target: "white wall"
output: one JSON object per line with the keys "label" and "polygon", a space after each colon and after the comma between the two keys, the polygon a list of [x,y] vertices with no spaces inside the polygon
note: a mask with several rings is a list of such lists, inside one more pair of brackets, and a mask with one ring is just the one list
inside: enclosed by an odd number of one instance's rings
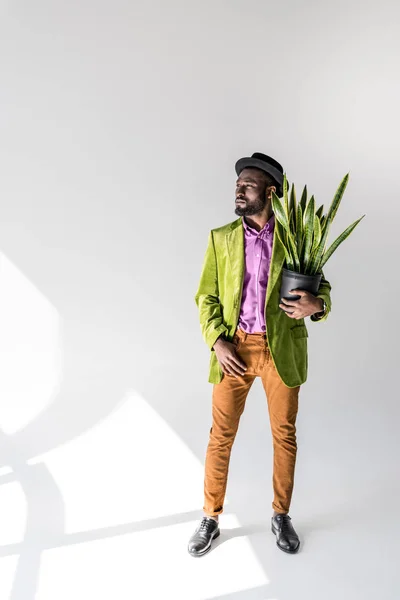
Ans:
{"label": "white wall", "polygon": [[[327,263],[325,273],[332,285],[332,313],[324,324],[309,323],[309,378],[303,389],[298,421],[299,449],[293,512],[299,516],[351,515],[364,504],[368,516],[396,509],[400,491],[394,477],[399,455],[398,422],[400,415],[396,377],[398,371],[397,276],[399,204],[398,192],[399,128],[399,5],[395,2],[312,2],[240,0],[148,2],[109,0],[12,2],[0,1],[0,359],[1,431],[0,512],[2,516],[4,574],[4,598],[61,598],[63,585],[79,580],[74,569],[53,579],[56,547],[67,544],[64,534],[128,523],[188,511],[195,522],[202,508],[202,468],[210,423],[211,387],[207,381],[209,352],[202,340],[194,298],[209,229],[234,220],[234,161],[259,150],[279,160],[299,192],[304,184],[327,208],[342,177],[349,171],[351,177],[330,235],[330,242],[363,213],[367,216]],[[262,387],[254,384],[232,455],[228,504],[239,523],[247,522],[250,510],[270,515],[271,438]],[[152,488],[167,468],[179,475],[183,450],[168,457],[170,436],[177,436],[195,466],[197,493],[179,477],[170,489]],[[356,578],[382,557],[365,553],[348,575],[344,563],[339,584],[324,591],[324,600],[355,597]],[[394,568],[361,591],[360,598],[397,598]],[[261,589],[260,598],[291,599],[290,581],[270,565],[271,588]],[[194,598],[217,597],[263,584],[237,580],[229,587],[227,580]],[[89,454],[90,440],[77,451],[78,435],[89,436],[96,425],[105,455]],[[297,572],[296,587],[309,600],[322,597],[319,591],[307,588],[313,569]],[[129,437],[130,428],[107,425],[113,411],[126,411],[137,437]],[[113,571],[99,571],[99,591],[109,597]],[[100,519],[91,521],[89,504],[81,515],[83,499],[91,493]],[[133,427],[142,414],[137,396],[151,409],[143,429]],[[152,413],[163,421],[165,437],[153,439]],[[265,551],[252,541],[251,551],[265,573]],[[159,459],[160,473],[142,468],[148,454]],[[189,599],[189,586],[165,592],[169,597]],[[330,560],[320,569],[321,585],[330,578]],[[88,597],[83,587],[68,589],[67,597]],[[128,570],[126,597],[138,592]],[[381,526],[380,548],[389,543],[389,530]],[[130,499],[122,512],[114,502],[126,493]],[[360,553],[359,537],[353,535],[348,544]],[[64,448],[67,453],[60,463],[54,458]],[[88,466],[77,478],[81,460]],[[112,475],[113,496],[106,483]],[[31,460],[45,470],[35,472]],[[139,597],[154,597],[155,589]]]}

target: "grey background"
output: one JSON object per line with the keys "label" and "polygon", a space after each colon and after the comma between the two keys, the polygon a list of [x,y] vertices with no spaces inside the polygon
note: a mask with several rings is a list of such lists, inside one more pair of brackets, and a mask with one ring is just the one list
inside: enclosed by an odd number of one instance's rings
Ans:
{"label": "grey background", "polygon": [[[332,311],[326,323],[306,322],[309,330],[309,378],[302,388],[298,425],[299,451],[291,516],[305,542],[319,527],[333,532],[333,540],[306,557],[279,557],[268,529],[271,506],[271,440],[265,400],[259,380],[251,390],[232,454],[229,484],[230,508],[245,526],[264,521],[266,534],[249,540],[272,581],[267,588],[241,591],[217,598],[294,598],[321,598],[397,599],[400,590],[394,566],[399,530],[398,507],[399,407],[396,375],[398,371],[397,276],[399,201],[398,183],[400,82],[398,25],[400,10],[397,2],[312,2],[210,1],[130,2],[119,0],[52,2],[0,2],[0,147],[1,253],[36,286],[59,314],[62,328],[63,373],[57,390],[45,408],[20,430],[2,435],[1,459],[13,471],[2,481],[20,481],[38,523],[27,528],[28,546],[1,549],[2,556],[22,552],[10,599],[34,598],[42,548],[47,544],[54,483],[32,477],[25,461],[71,440],[108,416],[128,388],[138,389],[199,460],[204,460],[211,415],[211,385],[207,382],[209,352],[201,337],[194,299],[209,230],[234,220],[234,161],[257,150],[279,160],[299,193],[304,184],[327,208],[342,177],[350,171],[350,180],[329,237],[330,242],[361,214],[367,215],[328,262],[324,271],[332,286]],[[136,456],[132,456],[132,470],[120,477],[134,477]],[[195,518],[200,517],[203,498],[200,494]],[[207,569],[218,569],[218,558]]]}

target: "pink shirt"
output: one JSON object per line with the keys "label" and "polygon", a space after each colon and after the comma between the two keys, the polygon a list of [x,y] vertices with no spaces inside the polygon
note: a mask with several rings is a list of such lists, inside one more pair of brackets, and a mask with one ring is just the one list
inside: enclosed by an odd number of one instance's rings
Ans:
{"label": "pink shirt", "polygon": [[238,325],[243,330],[248,333],[261,332],[266,332],[266,327],[264,313],[266,294],[272,250],[275,216],[273,213],[269,220],[259,232],[255,229],[247,224],[244,217],[242,216],[244,231],[245,270],[244,274],[243,289]]}

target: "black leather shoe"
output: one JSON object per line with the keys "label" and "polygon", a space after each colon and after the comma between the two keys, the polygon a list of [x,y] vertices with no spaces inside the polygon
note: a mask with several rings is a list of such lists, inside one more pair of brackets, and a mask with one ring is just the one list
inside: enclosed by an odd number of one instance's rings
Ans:
{"label": "black leather shoe", "polygon": [[220,535],[219,525],[217,521],[210,517],[204,516],[189,541],[188,548],[188,552],[193,556],[201,556],[207,553],[211,548],[212,540],[216,538]]}
{"label": "black leather shoe", "polygon": [[277,514],[271,518],[271,526],[272,532],[276,535],[277,539],[276,543],[280,549],[288,553],[296,553],[300,545],[299,539],[291,523],[291,517],[287,514]]}

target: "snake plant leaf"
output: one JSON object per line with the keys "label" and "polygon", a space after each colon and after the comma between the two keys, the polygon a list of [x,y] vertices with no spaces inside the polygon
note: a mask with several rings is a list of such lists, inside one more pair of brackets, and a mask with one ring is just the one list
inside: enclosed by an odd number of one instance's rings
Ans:
{"label": "snake plant leaf", "polygon": [[289,210],[292,210],[295,217],[296,217],[297,208],[296,204],[296,200],[295,187],[293,182],[292,184],[291,191],[290,193]]}
{"label": "snake plant leaf", "polygon": [[318,209],[315,214],[321,219],[323,211],[324,205],[322,204]]}
{"label": "snake plant leaf", "polygon": [[281,202],[279,198],[273,190],[271,196],[271,202],[272,208],[276,218],[286,231],[289,231],[289,226],[288,219]]}
{"label": "snake plant leaf", "polygon": [[331,222],[331,219],[327,217],[325,225],[325,228],[322,232],[321,240],[316,252],[309,266],[309,270],[310,274],[315,274],[320,271],[320,261],[325,249],[326,241],[328,235]]}
{"label": "snake plant leaf", "polygon": [[304,269],[304,274],[311,275],[313,274],[313,266],[317,250],[318,250],[318,248],[314,248],[316,249],[312,252],[311,251],[310,259],[307,265]]}
{"label": "snake plant leaf", "polygon": [[293,258],[294,268],[295,272],[300,272],[300,262],[295,242],[294,237],[291,231],[287,231],[287,239],[290,253]]}
{"label": "snake plant leaf", "polygon": [[328,226],[328,220],[329,222],[329,227],[332,222],[332,220],[330,219],[328,219],[328,215],[323,215],[323,216],[321,219],[321,232],[322,236],[324,235],[325,231]]}
{"label": "snake plant leaf", "polygon": [[304,213],[303,222],[303,223],[305,227],[307,216],[307,214],[312,212],[313,216],[315,213],[315,200],[313,195],[312,195],[307,203]]}
{"label": "snake plant leaf", "polygon": [[302,267],[304,267],[304,259],[305,247],[306,239],[304,223],[304,217],[303,215],[302,230],[302,234],[300,244],[299,253],[299,257]]}
{"label": "snake plant leaf", "polygon": [[306,205],[307,203],[307,186],[305,185],[303,190],[301,198],[300,203],[302,209],[302,213],[304,214]]}
{"label": "snake plant leaf", "polygon": [[[281,235],[281,240],[291,257],[290,262],[287,262],[288,267],[298,272],[300,268],[300,263],[293,235],[290,229],[288,218],[280,200],[273,190],[272,192],[271,197],[272,208],[275,215],[277,222],[281,224],[284,230],[286,235]],[[280,229],[278,233],[281,233]]]}
{"label": "snake plant leaf", "polygon": [[317,247],[318,247],[321,240],[321,228],[319,216],[318,217],[316,213],[314,219],[314,234],[313,243],[311,251],[311,254],[315,251]]}
{"label": "snake plant leaf", "polygon": [[339,235],[324,254],[320,264],[320,269],[324,265],[333,253],[337,248],[352,232],[361,220],[364,218],[365,214],[358,219],[354,222],[348,227],[346,229],[343,233]]}
{"label": "snake plant leaf", "polygon": [[304,262],[303,266],[307,267],[310,258],[310,254],[312,247],[313,235],[314,227],[315,207],[315,203],[314,196],[311,197],[307,204],[306,209],[304,216],[304,234],[305,238],[304,251]]}
{"label": "snake plant leaf", "polygon": [[288,196],[288,189],[287,182],[286,173],[284,173],[283,180],[283,193],[284,201],[283,206],[284,204],[284,210],[286,214],[286,216],[289,222],[289,215]]}
{"label": "snake plant leaf", "polygon": [[300,263],[304,270],[304,256],[305,240],[305,236],[303,235],[299,250],[299,257]]}
{"label": "snake plant leaf", "polygon": [[287,268],[294,271],[294,267],[292,259],[288,251],[287,246],[284,235],[285,231],[283,227],[279,221],[276,221],[275,226],[277,235],[282,245],[284,250]]}
{"label": "snake plant leaf", "polygon": [[296,232],[297,228],[296,224],[297,220],[297,204],[295,201],[294,205],[291,201],[289,204],[289,209],[291,216],[291,218],[289,222],[290,231],[291,231],[295,239],[296,237]]}
{"label": "snake plant leaf", "polygon": [[297,205],[296,226],[296,240],[298,251],[299,257],[300,259],[303,234],[303,216],[301,204],[300,203]]}
{"label": "snake plant leaf", "polygon": [[311,274],[313,262],[319,246],[321,239],[321,230],[320,221],[319,217],[315,214],[314,219],[314,231],[312,247],[310,253],[310,257],[308,262],[304,269],[304,274]]}
{"label": "snake plant leaf", "polygon": [[333,199],[327,215],[331,222],[333,222],[342,198],[344,192],[348,182],[349,176],[348,172],[343,178],[340,183]]}

